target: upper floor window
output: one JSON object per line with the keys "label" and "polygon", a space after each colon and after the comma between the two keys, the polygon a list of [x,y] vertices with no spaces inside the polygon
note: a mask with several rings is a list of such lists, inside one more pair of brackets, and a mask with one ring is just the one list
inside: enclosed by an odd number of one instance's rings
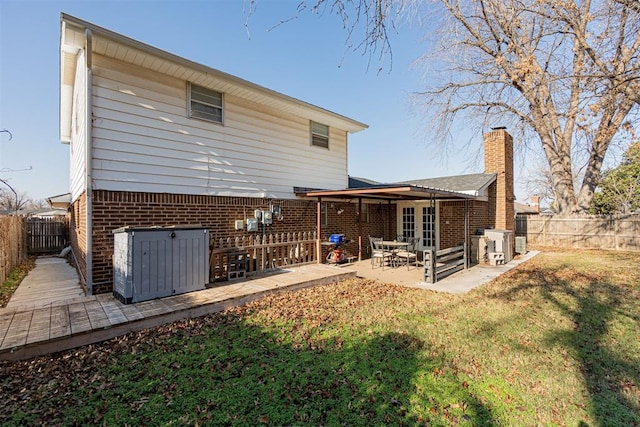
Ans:
{"label": "upper floor window", "polygon": [[219,92],[190,83],[189,84],[189,117],[213,122],[222,124],[223,120],[223,94]]}
{"label": "upper floor window", "polygon": [[311,121],[311,145],[325,148],[329,148],[329,126],[319,123]]}

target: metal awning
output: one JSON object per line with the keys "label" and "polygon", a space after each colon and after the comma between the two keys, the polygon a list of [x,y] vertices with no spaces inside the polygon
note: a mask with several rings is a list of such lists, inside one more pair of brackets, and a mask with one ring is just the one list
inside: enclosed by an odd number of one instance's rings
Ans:
{"label": "metal awning", "polygon": [[[434,205],[437,200],[459,200],[464,201],[464,218],[465,242],[468,246],[469,220],[469,200],[483,200],[482,196],[450,191],[411,184],[384,184],[382,185],[375,185],[359,188],[349,188],[341,190],[323,190],[295,187],[293,192],[299,196],[313,197],[317,199],[317,218],[316,229],[318,237],[316,251],[321,254],[320,239],[322,235],[321,206],[323,198],[329,198],[357,199],[360,205],[363,199],[387,200],[390,205],[393,201],[406,200],[425,200]],[[358,221],[358,259],[362,260],[363,239],[362,224]],[[321,263],[320,256],[317,263]]]}
{"label": "metal awning", "polygon": [[299,195],[303,196],[321,198],[325,197],[336,198],[364,198],[384,200],[449,200],[453,199],[468,200],[482,199],[480,196],[445,190],[414,185],[405,185],[389,184],[357,188],[350,188],[339,190],[324,190],[295,188],[294,192]]}

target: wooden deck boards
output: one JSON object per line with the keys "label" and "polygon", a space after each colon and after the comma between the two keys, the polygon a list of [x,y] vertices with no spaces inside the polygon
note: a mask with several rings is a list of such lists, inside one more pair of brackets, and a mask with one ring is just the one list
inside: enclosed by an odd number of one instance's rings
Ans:
{"label": "wooden deck boards", "polygon": [[50,335],[51,313],[51,307],[47,307],[34,310],[28,332],[26,343],[27,344],[48,340]]}
{"label": "wooden deck boards", "polygon": [[87,297],[74,297],[66,301],[53,301],[46,304],[22,304],[0,310],[0,359],[17,360],[106,340],[133,331],[156,326],[183,318],[216,312],[235,305],[241,305],[271,293],[336,282],[356,275],[356,271],[323,265],[307,265],[266,276],[235,282],[207,289],[139,303],[126,305],[115,299],[109,294]]}
{"label": "wooden deck boards", "polygon": [[68,336],[71,334],[71,330],[68,307],[65,305],[63,306],[51,306],[51,312],[50,339],[53,339]]}
{"label": "wooden deck boards", "polygon": [[0,349],[11,348],[11,347],[25,345],[31,321],[34,311],[30,310],[25,312],[15,313],[12,317],[11,321]]}

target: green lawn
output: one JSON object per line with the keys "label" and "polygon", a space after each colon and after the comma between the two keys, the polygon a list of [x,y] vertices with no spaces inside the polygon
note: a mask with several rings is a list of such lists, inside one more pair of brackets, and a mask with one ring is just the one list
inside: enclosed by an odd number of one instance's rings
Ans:
{"label": "green lawn", "polygon": [[98,345],[19,363],[0,362],[0,425],[68,424],[73,425],[367,425],[491,426],[495,425],[640,426],[640,254],[601,252],[545,253],[468,295],[456,296],[357,280],[266,298],[248,306],[133,334]]}

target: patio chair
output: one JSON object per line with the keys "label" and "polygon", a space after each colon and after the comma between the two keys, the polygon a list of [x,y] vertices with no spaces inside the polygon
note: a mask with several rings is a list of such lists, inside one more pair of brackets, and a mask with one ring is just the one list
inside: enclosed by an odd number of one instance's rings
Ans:
{"label": "patio chair", "polygon": [[381,245],[383,238],[376,238],[369,236],[370,243],[371,249],[371,258],[372,270],[375,266],[375,260],[378,259],[379,263],[384,271],[384,265],[387,259],[391,262],[393,255],[390,251],[387,251],[382,248]]}
{"label": "patio chair", "polygon": [[418,246],[419,238],[413,237],[409,237],[405,239],[408,244],[407,248],[399,251],[395,254],[396,258],[400,260],[406,260],[407,269],[409,269],[409,265],[413,263],[417,269],[418,265],[417,246]]}

